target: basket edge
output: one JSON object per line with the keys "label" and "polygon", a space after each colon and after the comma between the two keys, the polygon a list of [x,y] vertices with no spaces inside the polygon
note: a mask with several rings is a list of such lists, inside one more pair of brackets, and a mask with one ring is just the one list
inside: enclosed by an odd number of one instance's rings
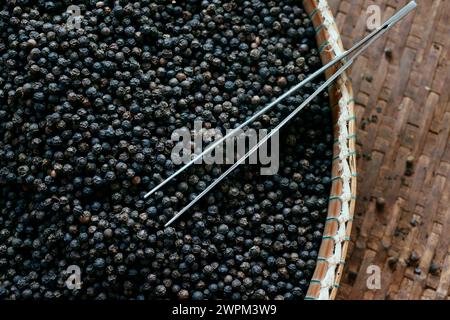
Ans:
{"label": "basket edge", "polygon": [[[333,175],[333,185],[330,194],[330,203],[327,214],[327,223],[336,224],[331,234],[324,233],[320,248],[318,261],[306,295],[306,299],[315,300],[335,299],[343,271],[351,233],[353,216],[355,211],[357,180],[356,155],[356,131],[353,92],[351,82],[345,72],[330,89],[330,104],[333,108],[334,138],[339,146],[334,149],[332,171],[339,174]],[[327,63],[344,51],[343,46],[334,17],[326,0],[303,0],[303,4],[312,22],[316,32],[316,39],[319,46],[320,53],[323,65]],[[338,68],[340,64],[327,70],[326,79]],[[341,202],[340,205],[331,204],[331,199]],[[346,188],[350,189],[351,199],[346,192]],[[348,153],[343,157],[344,148]],[[329,239],[334,245],[327,244]],[[347,119],[341,119],[344,113]],[[348,182],[348,187],[343,184]],[[350,177],[347,176],[350,170]],[[339,211],[338,216],[335,211]],[[344,210],[348,210],[345,214]]]}

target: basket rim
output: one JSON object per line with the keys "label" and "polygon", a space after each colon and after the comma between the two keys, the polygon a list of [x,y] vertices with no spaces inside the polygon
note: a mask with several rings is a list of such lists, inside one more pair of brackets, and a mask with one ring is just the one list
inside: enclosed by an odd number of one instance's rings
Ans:
{"label": "basket rim", "polygon": [[[324,300],[335,299],[344,267],[352,226],[352,221],[355,209],[357,179],[356,158],[356,121],[352,85],[345,71],[336,81],[329,91],[330,95],[330,105],[332,109],[334,128],[333,132],[335,143],[333,150],[332,181],[327,217],[315,270],[309,285],[308,291],[305,300]],[[344,51],[339,31],[327,0],[303,0],[304,7],[311,20],[316,33],[316,38],[323,64],[326,64]],[[324,72],[327,79],[339,68],[340,63]]]}

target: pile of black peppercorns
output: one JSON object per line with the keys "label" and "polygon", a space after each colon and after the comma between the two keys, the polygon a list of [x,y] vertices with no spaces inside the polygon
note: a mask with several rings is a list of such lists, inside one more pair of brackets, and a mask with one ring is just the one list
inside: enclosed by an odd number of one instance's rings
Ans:
{"label": "pile of black peppercorns", "polygon": [[[258,164],[241,166],[171,227],[164,228],[164,223],[223,172],[226,166],[195,165],[171,184],[146,200],[143,195],[177,169],[170,160],[172,148],[171,134],[176,128],[193,126],[194,120],[202,120],[206,128],[232,129],[266,104],[321,66],[312,25],[299,0],[271,1],[267,0],[107,1],[77,1],[82,15],[80,28],[69,28],[68,0],[5,0],[0,8],[0,299],[166,299],[301,299],[305,296],[316,262],[327,210],[332,160],[332,122],[327,93],[320,94],[280,135],[280,170],[275,176],[260,176]],[[319,86],[318,80],[304,88],[254,123],[253,128],[272,128]],[[80,266],[81,289],[70,290],[66,284],[69,265]]]}

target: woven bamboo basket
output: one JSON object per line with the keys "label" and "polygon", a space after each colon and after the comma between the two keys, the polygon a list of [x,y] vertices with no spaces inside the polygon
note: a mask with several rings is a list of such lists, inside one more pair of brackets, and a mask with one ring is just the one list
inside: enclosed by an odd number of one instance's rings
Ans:
{"label": "woven bamboo basket", "polygon": [[[332,182],[328,212],[322,242],[320,248],[316,267],[305,299],[314,300],[327,300],[335,298],[343,270],[351,230],[356,198],[356,186],[357,182],[356,175],[355,133],[356,129],[355,122],[354,103],[351,83],[346,73],[343,73],[331,87],[329,91],[334,127],[334,136],[335,140],[333,153]],[[332,13],[326,0],[303,0],[303,4],[312,22],[316,32],[316,37],[323,65],[327,63],[338,55],[344,52],[342,42]],[[339,64],[327,70],[326,79],[341,66]]]}

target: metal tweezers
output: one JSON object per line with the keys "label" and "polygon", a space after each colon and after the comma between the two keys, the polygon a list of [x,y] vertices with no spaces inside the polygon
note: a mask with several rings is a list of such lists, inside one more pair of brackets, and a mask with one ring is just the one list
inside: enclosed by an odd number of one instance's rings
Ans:
{"label": "metal tweezers", "polygon": [[320,93],[325,89],[347,69],[353,64],[354,60],[364,52],[368,47],[408,14],[417,7],[416,1],[411,1],[383,24],[357,43],[351,48],[338,56],[277,98],[230,132],[210,145],[201,153],[194,156],[191,160],[162,182],[146,194],[144,198],[148,197],[157,191],[193,164],[226,140],[232,137],[241,129],[256,120],[257,118],[266,113],[284,99],[320,75],[326,70],[343,60],[344,64],[333,74],[313,93],[298,107],[291,113],[272,130],[255,146],[243,156],[205,189],[198,195],[186,206],[169,220],[165,225],[166,228],[188,210],[206,194],[219,183],[238,166],[244,161],[294,117]]}

